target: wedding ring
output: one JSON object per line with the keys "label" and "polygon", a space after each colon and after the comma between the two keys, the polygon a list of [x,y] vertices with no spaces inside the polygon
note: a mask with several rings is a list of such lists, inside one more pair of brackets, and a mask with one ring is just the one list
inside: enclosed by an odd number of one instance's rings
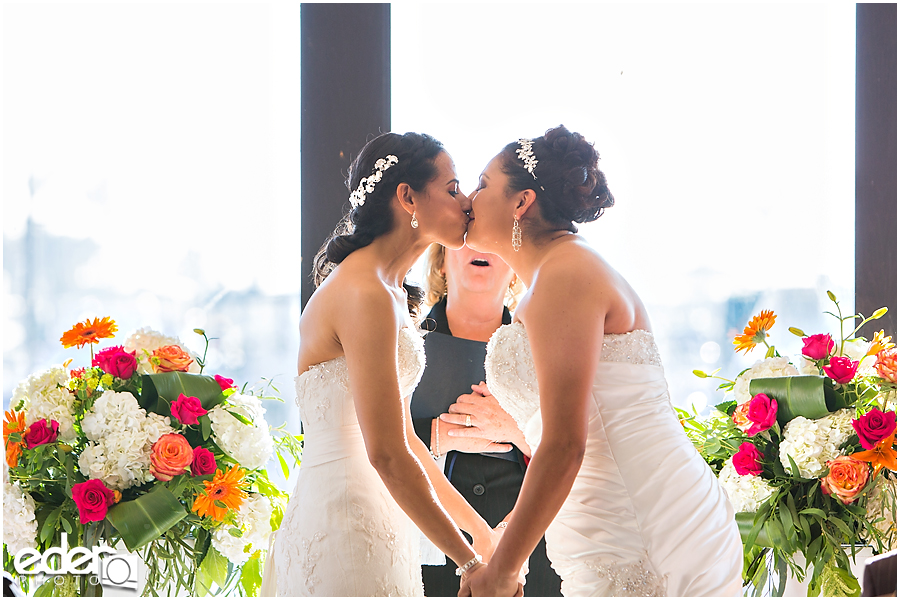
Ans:
{"label": "wedding ring", "polygon": [[465,422],[465,426],[468,427],[472,427],[471,415],[467,414],[466,417]]}

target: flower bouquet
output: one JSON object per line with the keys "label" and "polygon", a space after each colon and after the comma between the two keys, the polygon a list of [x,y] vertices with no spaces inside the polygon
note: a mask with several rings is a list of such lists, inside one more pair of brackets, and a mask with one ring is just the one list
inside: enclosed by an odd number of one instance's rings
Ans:
{"label": "flower bouquet", "polygon": [[870,341],[855,335],[864,324],[887,313],[883,307],[866,319],[861,315],[842,316],[838,300],[828,291],[840,324],[841,339],[835,341],[830,334],[807,334],[793,327],[788,330],[803,340],[800,356],[784,357],[766,340],[777,316],[768,309],[753,317],[743,333],[735,338],[736,351],[749,352],[759,345],[767,347],[766,356],[732,380],[695,370],[696,376],[721,380],[720,389],[730,393],[705,419],[677,408],[687,434],[715,473],[734,507],[745,548],[744,584],[758,595],[765,588],[771,572],[779,575],[770,584],[776,596],[783,593],[789,570],[797,580],[807,580],[809,595],[859,595],[860,587],[849,566],[860,545],[871,546],[876,555],[896,547],[896,410],[897,350],[882,330]]}
{"label": "flower bouquet", "polygon": [[[3,425],[7,467],[4,471],[4,569],[17,575],[24,591],[35,586],[34,575],[41,572],[49,576],[33,593],[39,595],[101,595],[101,558],[120,542],[146,564],[145,594],[180,594],[238,593],[253,596],[258,592],[269,534],[279,527],[288,496],[271,483],[264,468],[275,448],[287,478],[287,466],[282,450],[299,462],[300,440],[278,429],[274,440],[265,418],[260,396],[246,389],[238,390],[230,378],[202,375],[206,358],[191,354],[179,340],[145,328],[131,335],[122,346],[112,346],[95,353],[93,345],[116,334],[117,324],[108,317],[78,323],[60,339],[65,348],[90,346],[91,366],[68,369],[71,361],[31,375],[16,387]],[[124,582],[113,582],[137,588],[136,577]],[[194,330],[205,339],[207,351],[210,339],[203,330]]]}

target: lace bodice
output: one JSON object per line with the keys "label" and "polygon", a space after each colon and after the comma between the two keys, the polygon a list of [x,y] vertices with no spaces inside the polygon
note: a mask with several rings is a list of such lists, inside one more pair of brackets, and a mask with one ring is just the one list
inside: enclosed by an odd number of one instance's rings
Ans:
{"label": "lace bodice", "polygon": [[[341,356],[312,366],[306,371],[295,378],[296,400],[304,428],[315,427],[319,424],[326,426],[346,426],[356,422],[352,401],[348,407],[339,406],[331,401],[336,397],[344,396],[349,399],[349,377],[345,357]],[[410,395],[416,387],[425,367],[424,339],[412,327],[406,326],[399,330],[397,355],[398,361],[398,372],[401,394],[404,398]]]}
{"label": "lace bodice", "polygon": [[[522,321],[499,327],[492,336],[488,344],[485,365],[488,387],[503,407],[514,419],[522,431],[526,431],[527,423],[539,409],[539,396],[537,378],[526,329]],[[605,334],[600,362],[640,364],[661,366],[661,360],[652,333],[642,330],[636,330],[623,334]]]}

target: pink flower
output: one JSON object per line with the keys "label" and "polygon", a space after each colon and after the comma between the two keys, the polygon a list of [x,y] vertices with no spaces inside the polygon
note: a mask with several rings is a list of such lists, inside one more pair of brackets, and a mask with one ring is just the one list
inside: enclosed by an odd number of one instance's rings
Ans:
{"label": "pink flower", "polygon": [[814,360],[819,360],[827,358],[836,345],[830,334],[816,334],[802,339],[803,345],[802,354]]}
{"label": "pink flower", "polygon": [[852,380],[855,375],[859,365],[859,361],[852,361],[849,358],[841,356],[832,356],[829,364],[823,367],[825,374],[839,384],[845,384]]}
{"label": "pink flower", "polygon": [[221,388],[224,391],[233,387],[234,387],[234,379],[226,378],[217,374],[214,378]]}
{"label": "pink flower", "polygon": [[106,516],[109,507],[118,502],[116,493],[105,486],[100,479],[91,479],[83,483],[72,485],[72,497],[79,511],[79,517],[82,524],[95,521],[102,521]]}
{"label": "pink flower", "polygon": [[738,475],[759,475],[762,471],[762,466],[761,462],[763,455],[751,442],[743,442],[739,448],[739,450],[732,458],[733,464]]}
{"label": "pink flower", "polygon": [[194,477],[213,474],[216,472],[217,466],[213,453],[202,447],[194,448],[194,457],[191,466],[191,472]]}
{"label": "pink flower", "polygon": [[852,420],[852,426],[858,435],[861,445],[868,450],[872,450],[879,443],[895,432],[897,427],[896,412],[894,411],[883,412],[877,408],[874,408],[860,418]]}
{"label": "pink flower", "polygon": [[171,404],[171,411],[172,415],[185,425],[197,425],[199,416],[205,415],[208,411],[203,408],[198,398],[186,396],[180,393],[178,399]]}
{"label": "pink flower", "polygon": [[764,394],[758,394],[752,398],[748,404],[747,418],[753,423],[746,432],[748,436],[753,436],[772,427],[775,423],[778,410],[778,404],[775,399],[771,399]]}
{"label": "pink flower", "polygon": [[135,352],[126,352],[122,346],[115,346],[104,349],[96,354],[92,362],[92,366],[99,367],[105,372],[116,377],[123,379],[129,379],[134,373],[137,367],[137,361],[135,357]]}
{"label": "pink flower", "polygon": [[828,495],[835,495],[845,505],[854,501],[860,494],[868,482],[869,466],[866,462],[846,456],[840,456],[835,459],[826,463],[829,468],[829,473],[820,480],[822,493]]}
{"label": "pink flower", "polygon": [[54,420],[41,419],[29,425],[28,433],[25,434],[23,439],[29,449],[41,445],[55,442],[58,436],[59,426],[58,422]]}

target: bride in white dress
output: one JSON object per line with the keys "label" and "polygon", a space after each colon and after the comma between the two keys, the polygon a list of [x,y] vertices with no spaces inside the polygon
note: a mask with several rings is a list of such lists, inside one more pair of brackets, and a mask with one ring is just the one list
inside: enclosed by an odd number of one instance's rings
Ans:
{"label": "bride in white dress", "polygon": [[573,222],[595,221],[612,202],[595,150],[583,137],[560,126],[533,140],[520,140],[507,146],[484,170],[473,198],[466,244],[477,250],[499,254],[527,285],[529,290],[519,304],[513,323],[498,330],[489,342],[486,369],[488,387],[523,430],[534,452],[517,502],[491,561],[462,583],[461,595],[509,596],[515,591],[518,571],[546,529],[547,555],[563,581],[562,590],[565,596],[733,596],[741,593],[742,545],[731,506],[713,474],[685,436],[670,405],[664,375],[646,311],[631,286],[577,234]]}
{"label": "bride in white dress", "polygon": [[[483,567],[475,548],[489,556],[495,534],[445,478],[414,431],[407,401],[424,368],[423,340],[414,330],[408,308],[418,305],[418,290],[406,285],[404,276],[432,241],[457,249],[462,245],[467,223],[468,198],[459,192],[454,164],[439,142],[424,134],[386,134],[371,140],[352,163],[348,182],[352,209],[316,258],[317,289],[307,304],[300,321],[300,345],[296,391],[305,434],[303,459],[294,491],[272,549],[265,576],[264,591],[282,596],[422,596],[419,554],[420,537],[417,527],[470,575]],[[468,543],[456,524],[473,536],[475,547]]]}

